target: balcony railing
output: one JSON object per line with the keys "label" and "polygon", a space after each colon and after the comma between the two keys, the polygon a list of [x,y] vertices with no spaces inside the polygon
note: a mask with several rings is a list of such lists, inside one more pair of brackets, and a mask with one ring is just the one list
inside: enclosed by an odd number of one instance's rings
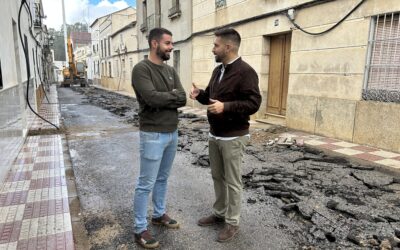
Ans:
{"label": "balcony railing", "polygon": [[34,27],[39,28],[42,26],[42,23],[40,18],[37,19],[33,21]]}
{"label": "balcony railing", "polygon": [[41,17],[42,19],[42,17],[40,9],[40,4],[38,3],[34,3],[34,17],[33,19],[34,27],[41,27],[42,25]]}
{"label": "balcony railing", "polygon": [[156,14],[153,14],[148,17],[147,16],[147,20],[148,30],[150,30],[157,27],[160,27],[160,24],[161,16]]}
{"label": "balcony railing", "polygon": [[181,10],[179,5],[180,4],[176,5],[169,9],[168,16],[171,19],[177,17],[179,17],[181,14]]}

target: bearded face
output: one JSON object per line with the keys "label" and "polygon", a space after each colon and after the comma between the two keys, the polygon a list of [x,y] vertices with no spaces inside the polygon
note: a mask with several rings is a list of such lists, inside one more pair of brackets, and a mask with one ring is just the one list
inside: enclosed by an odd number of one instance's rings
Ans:
{"label": "bearded face", "polygon": [[217,37],[214,42],[214,46],[212,50],[212,51],[215,57],[215,61],[219,63],[223,61],[226,56],[227,52],[226,49],[226,45],[224,41],[219,37]]}
{"label": "bearded face", "polygon": [[156,55],[164,61],[166,61],[170,59],[170,53],[172,52],[173,48],[172,36],[168,35],[169,34],[164,34],[158,42],[157,40],[156,47]]}
{"label": "bearded face", "polygon": [[215,54],[214,57],[215,57],[215,61],[218,63],[221,63],[223,59],[223,55],[221,55]]}
{"label": "bearded face", "polygon": [[166,61],[170,59],[170,54],[172,50],[172,49],[163,50],[160,45],[159,43],[157,46],[156,52],[157,56],[163,60],[164,61]]}

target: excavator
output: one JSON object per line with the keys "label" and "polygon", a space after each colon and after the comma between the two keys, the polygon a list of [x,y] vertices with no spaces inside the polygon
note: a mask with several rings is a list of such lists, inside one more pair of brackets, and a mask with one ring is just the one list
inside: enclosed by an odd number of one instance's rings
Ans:
{"label": "excavator", "polygon": [[86,75],[85,71],[86,69],[86,65],[82,62],[75,62],[73,51],[72,42],[71,38],[68,38],[67,41],[68,63],[68,67],[64,67],[63,70],[63,82],[61,83],[61,87],[69,87],[74,84],[80,84],[81,87],[86,87],[87,85]]}

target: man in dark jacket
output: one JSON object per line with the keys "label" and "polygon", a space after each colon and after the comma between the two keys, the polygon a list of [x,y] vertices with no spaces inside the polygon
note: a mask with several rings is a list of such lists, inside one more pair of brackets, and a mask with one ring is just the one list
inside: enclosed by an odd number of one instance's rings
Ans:
{"label": "man in dark jacket", "polygon": [[202,104],[209,106],[207,114],[210,125],[209,144],[209,150],[212,178],[213,178],[216,200],[213,206],[213,214],[199,220],[198,225],[207,226],[225,222],[225,226],[219,233],[217,238],[218,242],[225,242],[230,240],[237,234],[239,227],[242,188],[241,167],[244,149],[249,139],[249,116],[259,109],[261,102],[261,97],[258,85],[258,77],[254,69],[238,56],[238,52],[241,40],[240,36],[236,30],[230,28],[217,31],[212,52],[215,56],[215,61],[223,63],[214,69],[206,90],[200,90],[193,84],[190,97],[197,100]]}
{"label": "man in dark jacket", "polygon": [[148,232],[146,219],[149,194],[152,190],[153,211],[152,223],[170,228],[179,228],[179,223],[166,214],[166,200],[167,182],[177,148],[177,140],[178,108],[186,105],[186,95],[175,69],[163,63],[170,58],[170,54],[173,49],[172,32],[162,28],[155,28],[150,31],[148,39],[150,48],[149,57],[135,65],[132,72],[132,83],[139,105],[140,152],[140,173],[136,185],[134,198],[135,240],[145,248],[155,248],[159,246],[159,242]]}

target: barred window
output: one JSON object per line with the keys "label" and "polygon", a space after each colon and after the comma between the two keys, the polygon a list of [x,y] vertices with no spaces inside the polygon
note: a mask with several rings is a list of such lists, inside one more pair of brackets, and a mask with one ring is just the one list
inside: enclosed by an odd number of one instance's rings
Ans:
{"label": "barred window", "polygon": [[385,14],[374,17],[371,28],[371,32],[369,42],[365,81],[364,82],[363,99],[370,100],[392,102],[400,102],[400,22],[399,13],[391,13],[389,14]]}
{"label": "barred window", "polygon": [[215,0],[215,4],[216,8],[220,8],[226,6],[226,0]]}

